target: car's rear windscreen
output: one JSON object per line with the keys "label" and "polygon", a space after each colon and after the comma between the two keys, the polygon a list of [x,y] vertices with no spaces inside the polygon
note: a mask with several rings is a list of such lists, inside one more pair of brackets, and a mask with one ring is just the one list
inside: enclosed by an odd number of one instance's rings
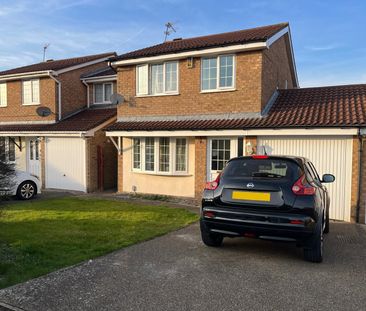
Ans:
{"label": "car's rear windscreen", "polygon": [[229,162],[223,171],[222,176],[224,178],[255,178],[278,179],[282,179],[293,180],[298,179],[301,175],[302,170],[300,166],[294,161],[289,160],[285,159],[271,159],[273,158],[263,159],[244,158],[240,159],[236,159]]}

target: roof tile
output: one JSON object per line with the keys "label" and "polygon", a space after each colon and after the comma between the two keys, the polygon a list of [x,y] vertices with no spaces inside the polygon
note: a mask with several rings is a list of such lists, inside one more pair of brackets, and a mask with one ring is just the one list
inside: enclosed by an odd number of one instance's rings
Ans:
{"label": "roof tile", "polygon": [[108,53],[98,54],[79,57],[65,59],[48,61],[30,65],[3,71],[0,72],[0,76],[5,75],[25,73],[40,71],[55,70],[55,71],[82,64],[88,62],[102,58],[110,56],[114,56],[117,54],[114,52],[110,52]]}
{"label": "roof tile", "polygon": [[366,127],[366,84],[360,85],[349,85],[298,89],[280,90],[276,101],[266,117],[241,119],[192,120],[176,121],[160,121],[118,122],[108,127],[107,131],[130,131],[177,130],[208,130],[231,129],[270,128],[324,127]]}
{"label": "roof tile", "polygon": [[137,50],[114,57],[110,60],[124,60],[144,57],[148,57],[166,54],[189,51],[194,50],[207,49],[207,48],[228,46],[236,44],[240,44],[265,41],[284,28],[288,26],[287,22],[278,24],[230,32],[205,36],[184,39],[169,41],[160,44]]}

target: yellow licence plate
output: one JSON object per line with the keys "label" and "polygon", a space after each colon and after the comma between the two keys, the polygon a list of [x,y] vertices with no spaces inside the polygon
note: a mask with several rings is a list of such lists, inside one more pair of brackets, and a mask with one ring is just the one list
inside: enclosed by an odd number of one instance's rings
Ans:
{"label": "yellow licence plate", "polygon": [[271,198],[271,194],[270,193],[262,192],[253,192],[237,191],[233,191],[232,194],[232,199],[240,200],[257,201],[269,202]]}

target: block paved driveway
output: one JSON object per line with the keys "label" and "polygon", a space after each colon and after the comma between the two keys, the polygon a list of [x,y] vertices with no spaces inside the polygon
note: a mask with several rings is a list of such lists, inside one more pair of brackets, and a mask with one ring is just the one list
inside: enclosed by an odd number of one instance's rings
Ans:
{"label": "block paved driveway", "polygon": [[366,228],[360,225],[333,223],[325,245],[325,261],[321,264],[314,264],[303,261],[301,250],[289,245],[249,239],[226,239],[222,248],[208,248],[200,243],[198,223],[169,234],[113,253],[89,262],[55,272],[43,277],[0,291],[0,310],[6,310],[5,306],[13,306],[15,310],[202,310],[366,310]]}

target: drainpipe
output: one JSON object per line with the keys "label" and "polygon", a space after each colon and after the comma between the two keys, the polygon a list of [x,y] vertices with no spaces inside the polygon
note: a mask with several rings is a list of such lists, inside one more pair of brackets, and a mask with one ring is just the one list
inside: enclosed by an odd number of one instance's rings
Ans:
{"label": "drainpipe", "polygon": [[58,121],[62,120],[61,119],[61,82],[55,78],[52,74],[49,74],[50,78],[54,80],[58,85]]}
{"label": "drainpipe", "polygon": [[89,84],[84,80],[82,80],[82,83],[86,86],[87,90],[87,105],[88,109],[90,107],[89,88]]}
{"label": "drainpipe", "polygon": [[363,137],[359,128],[358,130],[359,149],[358,152],[358,161],[359,165],[358,170],[358,192],[357,197],[356,216],[356,222],[359,223],[360,219],[361,198],[362,186],[362,164],[363,146]]}

